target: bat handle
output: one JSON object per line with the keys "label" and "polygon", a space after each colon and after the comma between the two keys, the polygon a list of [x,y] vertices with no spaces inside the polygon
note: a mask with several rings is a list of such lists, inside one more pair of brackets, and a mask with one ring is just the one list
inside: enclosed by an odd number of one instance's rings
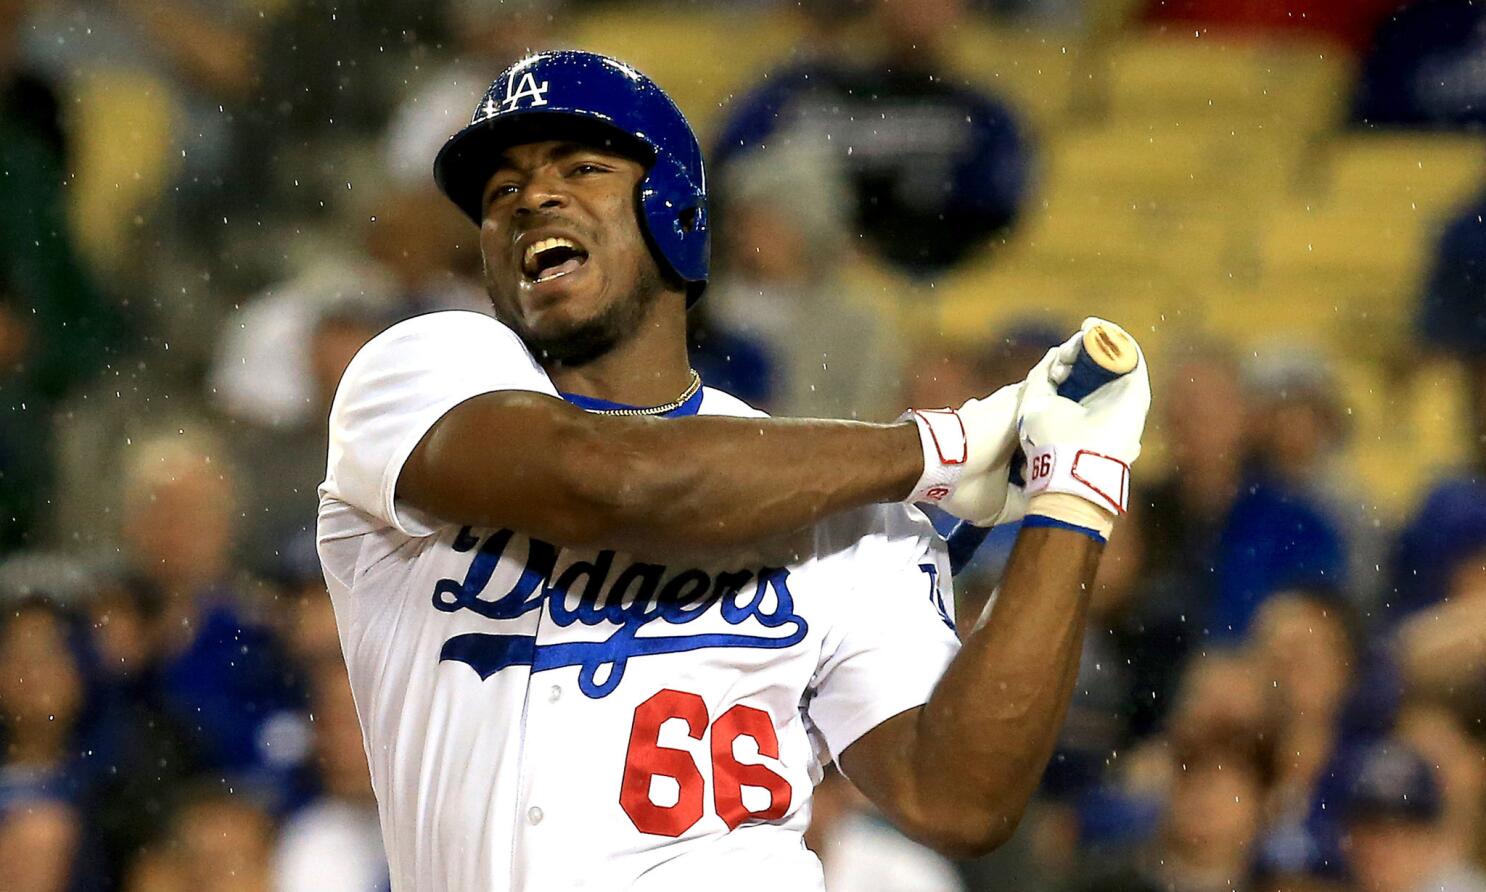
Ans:
{"label": "bat handle", "polygon": [[1080,402],[1104,385],[1118,378],[1120,374],[1104,367],[1094,360],[1086,348],[1081,347],[1068,376],[1057,388],[1058,394],[1075,402]]}
{"label": "bat handle", "polygon": [[952,575],[958,575],[969,562],[984,541],[992,528],[976,526],[967,521],[960,521],[946,538],[947,547]]}

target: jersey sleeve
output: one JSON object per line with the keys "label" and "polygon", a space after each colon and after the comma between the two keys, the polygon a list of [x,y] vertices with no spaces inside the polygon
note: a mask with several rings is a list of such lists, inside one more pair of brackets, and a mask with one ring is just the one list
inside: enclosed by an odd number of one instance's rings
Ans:
{"label": "jersey sleeve", "polygon": [[515,334],[496,319],[468,311],[446,311],[416,317],[389,328],[366,344],[349,365],[336,392],[330,415],[327,473],[322,494],[342,501],[415,538],[433,534],[438,520],[396,499],[396,484],[405,462],[427,432],[451,409],[474,396],[501,390],[523,390],[555,395],[555,388]]}
{"label": "jersey sleeve", "polygon": [[905,506],[883,506],[886,526],[861,538],[852,548],[836,557],[844,561],[842,575],[853,582],[836,601],[834,623],[824,636],[821,661],[813,680],[806,713],[835,758],[867,731],[901,712],[925,704],[960,645],[954,628],[952,587],[943,541],[919,511]]}

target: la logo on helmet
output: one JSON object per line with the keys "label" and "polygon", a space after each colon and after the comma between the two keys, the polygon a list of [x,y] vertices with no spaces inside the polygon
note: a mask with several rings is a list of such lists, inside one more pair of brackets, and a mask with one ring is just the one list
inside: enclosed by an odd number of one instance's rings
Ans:
{"label": "la logo on helmet", "polygon": [[508,82],[507,92],[502,104],[507,111],[514,108],[524,99],[529,99],[532,107],[542,106],[548,104],[544,96],[549,89],[549,82],[545,80],[538,85],[532,72],[524,72],[518,81],[514,78]]}

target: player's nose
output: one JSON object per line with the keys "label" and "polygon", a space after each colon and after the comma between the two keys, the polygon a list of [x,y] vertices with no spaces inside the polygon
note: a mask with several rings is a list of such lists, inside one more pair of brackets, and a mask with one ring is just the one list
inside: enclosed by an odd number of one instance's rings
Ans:
{"label": "player's nose", "polygon": [[550,210],[566,206],[568,199],[566,193],[561,190],[559,178],[551,176],[532,176],[521,189],[516,197],[515,211],[519,217],[544,210]]}

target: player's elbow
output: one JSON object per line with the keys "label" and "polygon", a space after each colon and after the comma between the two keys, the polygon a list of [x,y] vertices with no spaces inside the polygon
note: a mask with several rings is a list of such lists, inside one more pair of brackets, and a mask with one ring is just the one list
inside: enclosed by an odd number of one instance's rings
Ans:
{"label": "player's elbow", "polygon": [[950,858],[965,859],[982,857],[994,851],[1011,839],[1020,823],[1024,811],[981,810],[968,807],[947,810],[940,816],[910,834],[938,853]]}

